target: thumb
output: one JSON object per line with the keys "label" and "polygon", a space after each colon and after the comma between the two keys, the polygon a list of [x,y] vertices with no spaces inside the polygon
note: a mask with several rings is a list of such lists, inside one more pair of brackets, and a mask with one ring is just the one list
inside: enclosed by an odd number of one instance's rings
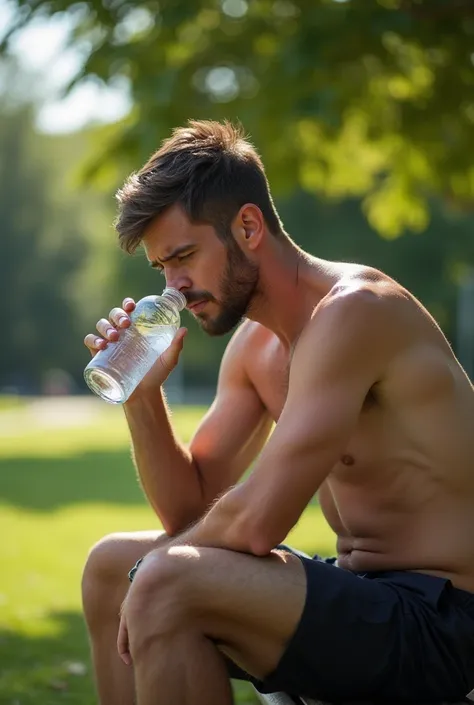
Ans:
{"label": "thumb", "polygon": [[170,372],[174,369],[178,362],[180,354],[183,348],[184,339],[187,333],[187,328],[179,328],[168,348],[160,355],[160,359],[163,366]]}
{"label": "thumb", "polygon": [[128,628],[124,616],[122,615],[120,622],[118,635],[117,640],[117,649],[120,657],[125,664],[129,666],[132,665],[132,659],[130,654],[129,645]]}

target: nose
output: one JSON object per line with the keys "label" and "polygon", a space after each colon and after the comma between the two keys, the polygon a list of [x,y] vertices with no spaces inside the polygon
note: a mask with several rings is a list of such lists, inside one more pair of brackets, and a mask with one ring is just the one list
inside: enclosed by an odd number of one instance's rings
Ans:
{"label": "nose", "polygon": [[165,272],[166,286],[169,287],[174,288],[180,291],[184,294],[186,294],[186,291],[192,287],[192,283],[189,277],[185,275],[175,271],[171,271],[169,272]]}

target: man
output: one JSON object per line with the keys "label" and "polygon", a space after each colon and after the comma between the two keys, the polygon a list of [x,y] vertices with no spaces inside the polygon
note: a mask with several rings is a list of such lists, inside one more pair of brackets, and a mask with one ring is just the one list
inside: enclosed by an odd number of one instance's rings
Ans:
{"label": "man", "polygon": [[[224,705],[232,702],[229,676],[250,678],[262,692],[278,690],[324,699],[421,702],[462,699],[474,686],[474,395],[472,386],[435,321],[408,291],[384,274],[367,266],[321,260],[302,251],[286,234],[272,202],[262,163],[252,147],[232,125],[204,121],[176,130],[138,174],[132,175],[118,195],[120,210],[116,225],[121,246],[130,253],[141,244],[152,266],[165,275],[166,285],[182,291],[194,316],[210,336],[229,332],[243,319],[223,357],[216,398],[187,449],[175,436],[161,388],[183,349],[184,328],[124,406],[143,489],[166,531],[106,537],[91,552],[83,575],[83,594],[101,705],[132,705],[136,692],[137,704]],[[280,545],[317,490],[324,516],[337,534],[337,562],[312,559]],[[118,330],[127,326],[134,302],[127,298],[84,341],[93,354],[118,337]],[[129,590],[128,570],[144,555]],[[237,482],[261,451],[249,478]]]}

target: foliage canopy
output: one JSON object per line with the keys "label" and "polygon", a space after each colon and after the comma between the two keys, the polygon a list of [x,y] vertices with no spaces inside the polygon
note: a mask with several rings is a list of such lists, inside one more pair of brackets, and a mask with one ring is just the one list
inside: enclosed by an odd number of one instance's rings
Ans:
{"label": "foliage canopy", "polygon": [[295,187],[332,198],[359,197],[371,225],[386,237],[395,237],[406,229],[423,230],[428,222],[428,200],[433,194],[465,207],[474,200],[474,167],[471,156],[474,150],[474,9],[471,0],[153,0],[92,0],[78,3],[71,0],[17,0],[17,29],[38,15],[71,12],[75,28],[71,38],[88,56],[78,80],[91,75],[105,82],[128,79],[134,107],[118,132],[114,129],[101,157],[102,163],[113,160],[138,167],[173,128],[191,118],[240,119],[262,154],[272,186],[277,195],[291,192]]}

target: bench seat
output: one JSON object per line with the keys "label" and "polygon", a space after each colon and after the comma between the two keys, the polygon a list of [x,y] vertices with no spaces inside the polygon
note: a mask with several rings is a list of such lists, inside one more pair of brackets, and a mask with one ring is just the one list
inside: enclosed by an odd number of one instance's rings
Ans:
{"label": "bench seat", "polygon": [[[327,705],[329,704],[312,699],[301,697],[295,699],[284,693],[277,693],[265,694],[257,693],[263,705]],[[470,702],[467,699],[455,705],[463,705]],[[344,705],[362,705],[359,703],[355,704],[347,703]],[[446,704],[440,703],[439,705],[448,705]]]}

